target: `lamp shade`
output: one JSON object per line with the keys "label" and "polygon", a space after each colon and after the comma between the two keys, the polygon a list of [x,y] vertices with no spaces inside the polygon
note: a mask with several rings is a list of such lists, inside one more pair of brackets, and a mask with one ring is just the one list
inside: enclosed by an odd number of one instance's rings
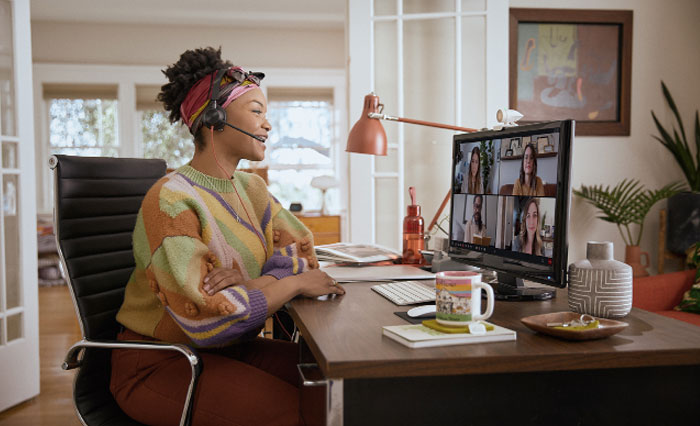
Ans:
{"label": "lamp shade", "polygon": [[369,113],[376,113],[380,112],[380,108],[379,97],[373,94],[365,95],[362,115],[352,128],[349,134],[347,144],[346,151],[357,153],[387,156],[387,139],[385,131],[379,119],[369,118]]}

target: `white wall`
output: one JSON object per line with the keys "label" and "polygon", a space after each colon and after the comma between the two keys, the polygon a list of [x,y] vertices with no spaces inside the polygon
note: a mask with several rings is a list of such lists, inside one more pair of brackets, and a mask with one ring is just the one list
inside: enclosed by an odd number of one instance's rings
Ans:
{"label": "white wall", "polygon": [[289,68],[345,68],[344,28],[334,29],[325,28],[319,29],[264,28],[208,27],[180,25],[99,24],[32,21],[33,62],[52,63],[139,65],[157,65],[163,67],[176,62],[180,54],[187,49],[207,46],[222,47],[222,56],[247,68],[258,66]]}
{"label": "white wall", "polygon": [[[656,132],[649,112],[653,109],[664,124],[670,125],[673,114],[665,107],[660,86],[661,79],[666,83],[682,113],[686,131],[692,128],[695,110],[700,108],[700,85],[696,82],[700,65],[700,31],[697,22],[700,17],[700,3],[696,0],[676,0],[671,2],[659,0],[510,0],[511,7],[537,8],[621,9],[634,10],[633,28],[631,102],[631,129],[629,137],[577,137],[573,153],[572,188],[595,184],[614,185],[624,178],[637,178],[650,189],[656,189],[675,180],[684,180],[680,170],[669,152],[652,137]],[[624,260],[624,243],[615,226],[596,218],[596,209],[574,196],[572,205],[569,244],[569,262],[585,258],[585,245],[588,240],[607,240],[615,242],[615,259]],[[642,250],[650,252],[653,265],[649,272],[656,271],[657,248],[659,223],[658,216],[659,209],[666,204],[663,200],[647,215],[641,244]],[[666,268],[676,267],[669,262]],[[691,132],[689,138],[695,137]]]}

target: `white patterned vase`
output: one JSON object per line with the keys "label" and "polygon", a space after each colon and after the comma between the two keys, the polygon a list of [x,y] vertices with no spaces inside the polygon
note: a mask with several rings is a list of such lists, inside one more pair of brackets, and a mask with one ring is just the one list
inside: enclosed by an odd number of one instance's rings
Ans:
{"label": "white patterned vase", "polygon": [[573,263],[569,266],[569,277],[568,300],[569,307],[572,311],[604,318],[617,318],[626,316],[630,312],[632,305],[632,286],[633,280],[632,267],[624,263],[613,259],[613,242],[587,242],[587,258]]}

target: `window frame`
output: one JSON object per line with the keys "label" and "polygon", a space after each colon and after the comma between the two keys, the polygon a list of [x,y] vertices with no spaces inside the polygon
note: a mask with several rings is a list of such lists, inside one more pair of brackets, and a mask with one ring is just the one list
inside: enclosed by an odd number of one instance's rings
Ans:
{"label": "window frame", "polygon": [[[163,85],[166,81],[159,66],[98,65],[36,63],[33,66],[34,79],[35,121],[36,180],[37,184],[37,209],[39,213],[51,213],[50,187],[52,178],[47,165],[49,157],[49,124],[48,103],[44,98],[43,88],[45,84],[117,84],[118,115],[117,134],[119,145],[119,156],[124,157],[142,157],[143,153],[136,101],[137,86],[152,85]],[[268,88],[323,88],[332,90],[335,128],[333,132],[333,143],[337,144],[334,165],[340,185],[341,213],[343,225],[342,238],[347,240],[347,228],[345,224],[347,215],[348,157],[341,145],[347,131],[346,73],[344,69],[321,68],[317,69],[279,68],[250,66],[250,69],[265,71],[266,77],[261,88],[266,96]]]}

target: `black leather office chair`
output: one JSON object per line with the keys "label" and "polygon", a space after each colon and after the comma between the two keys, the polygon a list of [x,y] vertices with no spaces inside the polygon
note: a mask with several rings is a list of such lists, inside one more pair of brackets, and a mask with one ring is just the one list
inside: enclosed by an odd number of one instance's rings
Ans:
{"label": "black leather office chair", "polygon": [[56,155],[49,160],[55,179],[54,229],[64,277],[68,283],[81,328],[82,339],[70,348],[62,366],[65,370],[79,368],[75,378],[73,393],[77,414],[84,425],[139,425],[123,412],[115,401],[109,389],[111,366],[111,349],[120,348],[179,351],[189,360],[192,371],[192,376],[179,425],[191,425],[195,388],[203,363],[196,351],[185,345],[154,342],[128,342],[115,340],[120,327],[115,317],[123,301],[125,286],[135,265],[132,250],[132,234],[141,203],[147,191],[166,172],[166,163],[161,160],[80,157]]}

